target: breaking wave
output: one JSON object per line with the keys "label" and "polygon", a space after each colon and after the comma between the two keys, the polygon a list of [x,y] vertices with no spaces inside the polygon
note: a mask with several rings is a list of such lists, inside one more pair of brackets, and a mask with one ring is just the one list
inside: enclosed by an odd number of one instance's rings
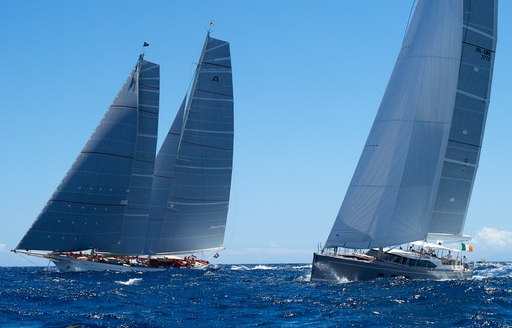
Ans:
{"label": "breaking wave", "polygon": [[126,281],[115,281],[115,283],[125,285],[135,285],[139,284],[142,280],[142,278],[132,278]]}

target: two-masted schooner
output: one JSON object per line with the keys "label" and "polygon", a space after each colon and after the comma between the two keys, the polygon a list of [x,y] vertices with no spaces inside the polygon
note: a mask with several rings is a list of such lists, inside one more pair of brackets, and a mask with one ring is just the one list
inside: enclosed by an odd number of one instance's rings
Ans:
{"label": "two-masted schooner", "polygon": [[[222,249],[229,203],[233,154],[233,86],[229,43],[212,37],[208,32],[188,97],[183,102],[157,156],[156,151],[159,107],[160,79],[159,65],[146,61],[142,55],[98,126],[51,198],[14,251],[50,259],[60,271],[152,271],[175,267],[203,268],[209,261],[198,259],[192,254]],[[181,259],[173,254],[191,254]]]}

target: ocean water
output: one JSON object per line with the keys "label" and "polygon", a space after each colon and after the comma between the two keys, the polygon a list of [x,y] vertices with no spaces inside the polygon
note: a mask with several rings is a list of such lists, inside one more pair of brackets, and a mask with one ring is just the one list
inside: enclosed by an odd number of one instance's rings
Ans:
{"label": "ocean water", "polygon": [[90,272],[86,273],[58,273],[39,267],[0,267],[0,327],[301,327],[512,327],[512,263],[485,263],[477,266],[473,279],[461,281],[418,281],[396,278],[362,282],[313,283],[309,281],[311,265],[303,264],[256,265],[220,265],[214,270],[203,271],[174,269],[165,272],[137,273]]}

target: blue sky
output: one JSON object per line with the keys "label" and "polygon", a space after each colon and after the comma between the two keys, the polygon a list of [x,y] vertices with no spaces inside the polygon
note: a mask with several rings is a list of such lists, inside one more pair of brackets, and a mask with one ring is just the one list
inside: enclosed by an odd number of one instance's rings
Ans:
{"label": "blue sky", "polygon": [[[410,13],[413,0],[311,1],[296,0],[272,1],[89,1],[85,2],[53,1],[0,1],[0,34],[3,45],[0,60],[3,64],[0,92],[2,120],[0,132],[0,205],[0,265],[31,265],[27,260],[7,251],[15,247],[59,183],[101,118],[135,62],[144,41],[150,43],[145,59],[161,64],[160,145],[189,86],[210,20],[216,21],[212,36],[231,42],[235,100],[235,149],[232,194],[224,249],[218,263],[237,263],[310,262],[318,243],[325,241],[341,204],[397,57]],[[511,188],[512,176],[507,168],[512,156],[510,152],[512,105],[509,78],[512,74],[512,21],[506,14],[512,13],[512,2],[501,0],[500,5],[498,43],[491,100],[479,170],[464,232],[475,237],[473,259],[512,260]]]}

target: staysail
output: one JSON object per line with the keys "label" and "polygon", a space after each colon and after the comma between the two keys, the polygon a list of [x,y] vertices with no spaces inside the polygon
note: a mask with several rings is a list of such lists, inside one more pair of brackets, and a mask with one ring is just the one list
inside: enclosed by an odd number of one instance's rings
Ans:
{"label": "staysail", "polygon": [[[461,59],[463,28],[463,4],[461,0],[426,0],[418,3],[404,40],[403,44],[378,112],[349,187],[325,247],[369,248],[393,245],[425,239],[428,233],[447,146],[455,104]],[[465,5],[473,1],[464,1]]]}
{"label": "staysail", "polygon": [[[132,192],[138,194],[146,192],[149,178],[133,178],[134,171],[139,175],[152,174],[152,164],[155,152],[154,138],[158,113],[158,86],[159,66],[143,60],[142,55],[136,66],[129,76],[109,109],[55,192],[19,244],[16,249],[34,250],[71,251],[93,249],[108,251],[118,250],[119,242],[124,238],[130,239],[130,234],[124,234],[132,223],[124,221],[129,214],[138,214],[134,207],[143,206],[148,207],[149,195],[143,200],[135,201]],[[124,245],[121,252],[134,254],[139,249],[130,249],[130,245]],[[147,89],[151,89],[150,96]]]}
{"label": "staysail", "polygon": [[429,232],[429,238],[447,238],[447,235],[458,236],[463,240],[462,234],[478,165],[484,132],[484,128],[489,104],[492,76],[497,38],[497,0],[464,0],[462,54],[455,103],[451,127],[433,214]]}
{"label": "staysail", "polygon": [[229,202],[233,154],[233,91],[229,42],[213,38],[208,35],[204,45],[186,107],[180,110],[157,158],[150,216],[152,229],[159,229],[157,240],[148,240],[147,254],[164,253],[181,253],[220,248],[223,242]]}
{"label": "staysail", "polygon": [[186,96],[180,107],[165,139],[157,155],[155,168],[150,207],[150,219],[148,228],[145,254],[156,254],[157,252],[159,239],[166,212],[169,208],[168,200],[174,179],[174,174],[178,148],[183,127],[183,121],[186,102]]}

